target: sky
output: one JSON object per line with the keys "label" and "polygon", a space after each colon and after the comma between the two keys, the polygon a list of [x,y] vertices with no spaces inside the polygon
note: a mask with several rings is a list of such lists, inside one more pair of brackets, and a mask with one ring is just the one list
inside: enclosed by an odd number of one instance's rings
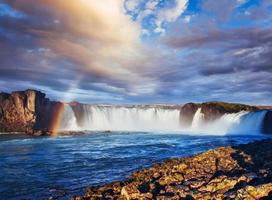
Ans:
{"label": "sky", "polygon": [[45,92],[52,100],[77,101],[87,103],[137,104],[154,103],[163,103],[176,104],[188,102],[223,101],[256,104],[272,104],[272,0],[267,0],[105,0],[0,0],[0,91],[7,92],[31,88]]}

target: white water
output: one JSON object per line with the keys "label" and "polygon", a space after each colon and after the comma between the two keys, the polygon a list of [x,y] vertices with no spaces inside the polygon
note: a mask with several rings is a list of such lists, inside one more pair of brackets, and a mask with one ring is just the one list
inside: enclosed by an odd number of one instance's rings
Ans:
{"label": "white water", "polygon": [[[204,114],[202,113],[200,107],[195,114],[192,124],[192,127],[189,129],[193,132],[214,134],[214,135],[230,133],[240,133],[244,131],[240,130],[236,130],[235,127],[240,126],[238,125],[244,126],[242,123],[242,119],[245,115],[249,114],[249,112],[243,111],[237,113],[225,114],[219,118],[213,121],[209,122],[204,122]],[[258,121],[257,123],[262,123],[262,119],[260,122]]]}
{"label": "white water", "polygon": [[149,108],[130,108],[126,107],[90,106],[84,105],[84,121],[82,129],[89,130],[96,130],[100,131],[104,130],[119,131],[176,131],[180,130],[179,117],[179,109],[171,109]]}
{"label": "white water", "polygon": [[193,118],[191,127],[190,128],[191,131],[198,131],[203,127],[204,123],[204,115],[205,114],[201,113],[201,108],[198,108]]}
{"label": "white water", "polygon": [[240,118],[240,123],[235,124],[230,131],[231,132],[246,132],[249,134],[259,133],[262,128],[263,121],[266,113],[266,111],[258,111],[256,112],[251,112],[244,115]]}
{"label": "white water", "polygon": [[219,118],[211,122],[204,122],[204,115],[199,107],[195,114],[192,121],[192,125],[189,127],[184,127],[180,121],[180,109],[174,109],[155,107],[141,108],[143,107],[130,107],[108,106],[97,106],[83,105],[83,120],[81,127],[77,123],[75,115],[72,109],[69,105],[66,105],[64,111],[64,116],[60,127],[60,131],[66,130],[75,131],[81,130],[98,131],[148,131],[171,132],[182,132],[196,134],[212,134],[216,135],[233,134],[242,134],[240,133],[253,134],[260,133],[262,124],[266,111],[250,112],[243,111],[236,113],[226,114]]}
{"label": "white water", "polygon": [[71,130],[76,131],[80,129],[77,124],[76,118],[74,113],[72,109],[69,105],[65,105],[63,115],[62,113],[61,125],[60,123],[59,131],[67,131]]}

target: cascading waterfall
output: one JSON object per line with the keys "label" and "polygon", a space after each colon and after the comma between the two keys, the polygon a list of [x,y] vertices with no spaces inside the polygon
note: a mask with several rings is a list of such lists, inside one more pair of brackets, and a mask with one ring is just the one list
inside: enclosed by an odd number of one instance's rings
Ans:
{"label": "cascading waterfall", "polygon": [[234,129],[234,127],[241,123],[241,119],[243,115],[247,115],[248,113],[249,112],[242,111],[237,113],[225,114],[219,118],[213,121],[207,122],[204,121],[204,115],[205,114],[201,113],[201,107],[200,109],[199,107],[194,116],[191,127],[187,130],[191,132],[201,133],[216,134],[214,135],[229,133]]}
{"label": "cascading waterfall", "polygon": [[236,124],[231,128],[233,129],[229,131],[232,132],[239,132],[243,133],[245,132],[248,134],[254,134],[260,132],[261,128],[262,129],[264,118],[266,114],[267,111],[258,111],[256,112],[250,112],[241,116],[240,119],[240,123]]}
{"label": "cascading waterfall", "polygon": [[217,134],[215,135],[224,134],[242,134],[240,133],[253,134],[260,133],[264,117],[265,117],[266,111],[249,112],[243,111],[237,113],[225,114],[212,122],[205,122],[204,117],[205,117],[200,108],[195,112],[191,126],[187,127],[183,126],[180,120],[180,110],[177,108],[151,107],[153,106],[143,107],[107,106],[82,105],[81,121],[80,126],[73,110],[69,105],[65,105],[64,112],[60,128],[61,131],[76,131],[80,130],[97,131],[146,131],[177,132],[182,132],[196,134]]}
{"label": "cascading waterfall", "polygon": [[196,130],[194,131],[199,131],[199,129],[203,126],[204,122],[204,114],[201,112],[201,108],[198,108],[193,118],[192,123],[190,130],[192,131]]}

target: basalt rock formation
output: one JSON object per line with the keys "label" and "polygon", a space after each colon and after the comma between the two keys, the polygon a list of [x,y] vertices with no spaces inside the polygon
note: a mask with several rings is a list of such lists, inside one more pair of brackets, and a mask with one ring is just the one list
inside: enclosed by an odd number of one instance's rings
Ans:
{"label": "basalt rock formation", "polygon": [[128,180],[120,182],[116,182],[101,186],[89,187],[83,197],[72,197],[73,200],[96,200],[100,199],[139,200],[146,200],[150,199],[165,200],[194,199],[245,199],[249,200],[262,199],[272,199],[272,140],[267,140],[234,147],[224,147],[202,153],[192,157],[184,158],[170,159],[160,164],[156,164],[149,168],[133,173]]}
{"label": "basalt rock formation", "polygon": [[28,90],[24,91],[11,92],[11,94],[5,93],[0,93],[0,132],[19,132],[31,134],[44,134],[50,132],[50,125],[53,118],[58,109],[62,106],[62,103],[50,101],[48,98],[45,98],[45,94],[41,92],[34,90]]}

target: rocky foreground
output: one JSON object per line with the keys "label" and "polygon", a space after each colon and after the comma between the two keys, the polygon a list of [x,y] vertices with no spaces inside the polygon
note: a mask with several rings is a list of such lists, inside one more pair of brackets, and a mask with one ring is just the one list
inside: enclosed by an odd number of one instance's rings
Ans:
{"label": "rocky foreground", "polygon": [[163,200],[194,199],[246,199],[250,200],[261,199],[272,199],[272,140],[265,140],[244,145],[240,145],[236,147],[224,147],[209,151],[187,158],[170,159],[160,164],[156,164],[150,168],[133,173],[128,180],[121,182],[116,182],[97,187],[91,187],[87,189],[86,194],[82,197],[73,197],[72,200],[91,200],[122,199],[126,200],[137,199],[154,199]]}

